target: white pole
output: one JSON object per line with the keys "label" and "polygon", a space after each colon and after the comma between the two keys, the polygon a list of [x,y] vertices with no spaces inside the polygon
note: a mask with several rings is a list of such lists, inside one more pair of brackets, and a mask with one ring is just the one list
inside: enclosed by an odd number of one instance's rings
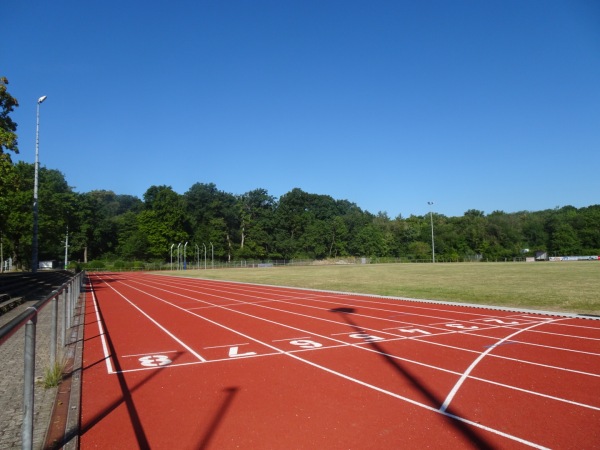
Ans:
{"label": "white pole", "polygon": [[187,269],[186,252],[186,248],[188,244],[187,240],[184,246],[184,254],[183,265],[183,269],[185,270]]}
{"label": "white pole", "polygon": [[[433,222],[432,213],[432,209],[430,209],[431,230],[432,240],[432,262],[435,263],[435,252],[434,233]],[[431,206],[435,203],[431,202],[427,202],[429,203],[427,204]]]}
{"label": "white pole", "polygon": [[68,225],[67,227],[66,235],[65,248],[65,267],[64,265],[65,270],[67,270],[68,264],[68,248],[69,244],[68,243],[69,236],[68,229]]}
{"label": "white pole", "polygon": [[32,245],[33,249],[32,260],[32,272],[36,274],[39,265],[38,248],[38,187],[39,179],[38,181],[39,161],[39,117],[40,105],[48,96],[42,96],[37,100],[36,119],[36,144],[35,153],[34,176],[34,190],[33,213],[33,232]]}

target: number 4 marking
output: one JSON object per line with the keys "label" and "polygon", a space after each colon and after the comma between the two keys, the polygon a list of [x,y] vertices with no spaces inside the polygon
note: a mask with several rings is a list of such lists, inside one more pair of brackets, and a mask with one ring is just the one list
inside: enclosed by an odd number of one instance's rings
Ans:
{"label": "number 4 marking", "polygon": [[489,318],[491,319],[482,319],[483,322],[494,322],[499,324],[503,324],[516,325],[520,323],[516,321],[508,322],[502,321],[504,320]]}
{"label": "number 4 marking", "polygon": [[254,352],[238,353],[238,351],[239,347],[235,346],[234,347],[230,347],[229,352],[229,357],[233,358],[237,357],[241,357],[248,356],[256,355],[256,352]]}

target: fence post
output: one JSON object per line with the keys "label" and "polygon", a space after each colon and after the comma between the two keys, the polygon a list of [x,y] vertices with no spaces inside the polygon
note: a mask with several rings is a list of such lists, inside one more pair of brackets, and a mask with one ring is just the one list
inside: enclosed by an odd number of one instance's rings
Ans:
{"label": "fence post", "polygon": [[70,315],[71,307],[71,285],[69,282],[65,288],[65,307],[67,323],[66,329],[70,329],[71,325],[71,313]]}
{"label": "fence post", "polygon": [[51,310],[51,319],[50,342],[50,369],[53,370],[55,366],[56,362],[57,350],[57,343],[58,313],[58,294],[52,299]]}
{"label": "fence post", "polygon": [[37,313],[28,321],[25,327],[24,378],[23,411],[22,436],[22,449],[27,450],[31,450],[33,445],[33,421],[34,399],[35,352],[36,328],[37,317]]}
{"label": "fence post", "polygon": [[65,288],[61,293],[63,306],[62,325],[62,347],[66,346],[67,321],[68,310],[67,305],[67,293]]}

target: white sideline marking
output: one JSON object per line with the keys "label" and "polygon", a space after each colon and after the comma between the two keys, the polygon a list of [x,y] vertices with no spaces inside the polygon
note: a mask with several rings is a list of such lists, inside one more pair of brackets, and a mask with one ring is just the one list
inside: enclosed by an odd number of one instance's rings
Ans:
{"label": "white sideline marking", "polygon": [[125,358],[128,357],[134,357],[152,355],[156,355],[172,353],[177,353],[177,351],[175,350],[170,350],[168,351],[158,351],[148,352],[137,354],[123,355],[121,356]]}
{"label": "white sideline marking", "polygon": [[104,283],[120,296],[132,306],[168,335],[174,340],[181,345],[193,355],[202,362],[206,362],[206,359],[205,359],[186,344],[178,338],[172,333],[160,324],[145,312],[112,286],[110,284],[103,281]]}
{"label": "white sideline marking", "polygon": [[[428,410],[445,416],[509,439],[535,448],[542,449],[547,448],[540,445],[501,431],[481,424],[449,413],[428,405],[419,402],[344,374],[305,359],[291,352],[286,351],[259,339],[257,339],[212,320],[197,314],[143,290],[127,284],[128,283],[122,283],[128,286],[180,310],[209,322],[269,348],[280,354],[286,355],[301,362],[355,383]],[[278,324],[287,328],[298,329],[294,327],[242,312],[218,305],[212,305],[219,308],[227,310],[268,322]],[[358,344],[348,344],[329,337],[319,336],[323,338],[336,341],[346,345],[361,348]],[[366,349],[375,353],[385,354],[377,350]],[[167,291],[164,289],[153,287],[155,289]],[[425,366],[429,366],[428,365],[420,363]]]}
{"label": "white sideline marking", "polygon": [[90,279],[90,286],[91,290],[95,313],[98,325],[105,361],[106,361],[107,371],[110,375],[115,373],[113,369],[108,348],[105,337],[105,333],[102,324],[99,313],[95,291],[92,283]]}

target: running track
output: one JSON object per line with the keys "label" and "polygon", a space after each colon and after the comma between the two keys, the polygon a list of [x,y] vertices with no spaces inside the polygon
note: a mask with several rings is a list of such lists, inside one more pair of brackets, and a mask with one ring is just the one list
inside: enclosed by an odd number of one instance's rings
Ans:
{"label": "running track", "polygon": [[92,273],[86,294],[82,388],[80,448],[224,449],[461,448],[600,448],[600,321],[595,320],[336,293],[134,273]]}

